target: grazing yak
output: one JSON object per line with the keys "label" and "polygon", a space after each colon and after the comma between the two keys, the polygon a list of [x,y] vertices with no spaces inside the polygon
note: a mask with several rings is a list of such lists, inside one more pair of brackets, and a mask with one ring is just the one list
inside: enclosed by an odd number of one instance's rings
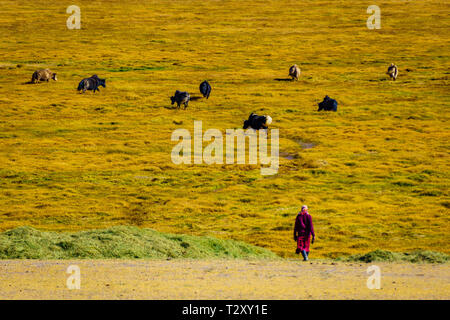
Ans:
{"label": "grazing yak", "polygon": [[32,76],[31,83],[36,83],[40,81],[49,81],[49,79],[54,79],[52,80],[57,81],[57,74],[52,72],[48,69],[44,69],[42,70],[38,70],[34,72]]}
{"label": "grazing yak", "polygon": [[325,110],[326,111],[337,111],[337,106],[338,104],[336,100],[332,99],[327,96],[326,95],[322,102],[318,104],[319,107],[317,111]]}
{"label": "grazing yak", "polygon": [[209,83],[205,79],[200,85],[200,91],[204,98],[205,96],[207,100],[208,99],[211,91],[211,87]]}
{"label": "grazing yak", "polygon": [[398,75],[398,67],[393,63],[392,62],[388,69],[387,73],[390,77],[391,79],[395,81]]}
{"label": "grazing yak", "polygon": [[299,77],[301,72],[299,67],[295,64],[294,65],[290,67],[289,72],[289,76],[293,77],[292,78],[292,80],[298,80]]}
{"label": "grazing yak", "polygon": [[253,113],[252,112],[248,119],[244,121],[244,124],[243,129],[246,129],[250,127],[256,130],[263,129],[268,129],[268,124],[269,126],[272,122],[272,118],[271,117],[266,115],[262,116],[259,116]]}
{"label": "grazing yak", "polygon": [[184,104],[184,109],[186,109],[190,100],[190,96],[188,92],[182,92],[178,90],[176,90],[174,96],[170,97],[172,106],[176,101],[178,107],[179,109],[181,104]]}
{"label": "grazing yak", "polygon": [[95,91],[99,91],[99,86],[103,86],[104,88],[106,87],[105,83],[107,79],[101,79],[96,75],[94,75],[89,78],[86,78],[80,81],[77,91],[81,91],[81,89],[83,94],[87,90],[92,90],[95,94]]}

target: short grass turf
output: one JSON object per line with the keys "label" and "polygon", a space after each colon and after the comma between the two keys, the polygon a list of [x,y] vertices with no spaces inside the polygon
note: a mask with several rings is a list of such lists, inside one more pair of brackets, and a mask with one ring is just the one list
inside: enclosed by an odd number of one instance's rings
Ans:
{"label": "short grass turf", "polygon": [[20,227],[0,233],[0,259],[118,259],[130,259],[141,258],[160,259],[183,258],[197,259],[224,258],[237,258],[246,259],[255,258],[262,259],[266,258],[273,259],[278,257],[269,250],[238,241],[230,240],[223,240],[211,237],[203,237],[162,233],[154,230],[128,226],[116,226],[107,229],[76,232],[43,232],[30,227]]}
{"label": "short grass turf", "polygon": [[[295,248],[291,233],[295,216],[301,204],[308,204],[318,236],[311,253],[318,258],[361,254],[378,249],[401,252],[430,250],[449,253],[449,66],[450,4],[445,1],[375,1],[381,10],[381,30],[370,30],[366,27],[368,1],[151,1],[76,1],[81,10],[81,30],[68,30],[66,8],[73,4],[59,1],[0,1],[0,231],[27,225],[43,230],[74,231],[130,225],[166,232],[240,240],[269,249],[282,256],[293,257]],[[239,128],[251,112],[272,115],[272,127],[280,130],[280,169],[276,176],[261,176],[258,165],[176,165],[171,162],[171,133],[179,127],[193,131],[193,120],[203,120],[203,129]],[[192,101],[186,111],[172,109],[169,98],[176,89],[189,91],[192,96],[199,96],[198,85],[207,78],[213,88],[210,98]],[[79,80],[93,74],[106,78],[106,86],[97,93],[76,94]],[[49,68],[58,74],[59,81],[32,85],[27,83],[35,69]],[[336,113],[317,113],[317,104],[326,94],[340,102]],[[303,71],[298,82],[285,81],[289,67],[296,62]],[[397,82],[389,81],[385,72],[392,61],[400,67]]]}

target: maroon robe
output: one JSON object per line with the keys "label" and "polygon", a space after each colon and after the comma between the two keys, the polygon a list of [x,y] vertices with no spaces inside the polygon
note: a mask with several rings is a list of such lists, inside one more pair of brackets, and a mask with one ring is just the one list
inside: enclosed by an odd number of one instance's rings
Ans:
{"label": "maroon robe", "polygon": [[311,234],[314,238],[315,236],[314,229],[312,219],[308,212],[300,212],[297,216],[295,222],[294,233],[294,237],[297,241],[297,250],[301,251],[304,250],[309,253],[310,238]]}

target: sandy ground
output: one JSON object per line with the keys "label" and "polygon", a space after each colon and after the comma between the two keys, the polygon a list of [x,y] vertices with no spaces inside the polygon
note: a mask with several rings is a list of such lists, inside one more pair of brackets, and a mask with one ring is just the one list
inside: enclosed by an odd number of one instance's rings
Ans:
{"label": "sandy ground", "polygon": [[[403,264],[393,263],[374,263],[381,269],[381,289],[371,289],[367,288],[367,268],[374,264],[346,263],[339,263],[328,261],[319,261],[305,262],[291,260],[277,261],[233,260],[90,260],[79,261],[1,260],[0,265],[0,299],[274,299],[278,300],[291,299],[450,299],[450,265]],[[80,272],[81,288],[69,290],[66,283],[70,275],[66,272],[69,265],[78,265]]]}

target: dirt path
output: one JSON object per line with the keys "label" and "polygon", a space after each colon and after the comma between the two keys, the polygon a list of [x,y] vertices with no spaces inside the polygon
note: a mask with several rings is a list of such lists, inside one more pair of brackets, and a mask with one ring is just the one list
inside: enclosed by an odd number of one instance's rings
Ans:
{"label": "dirt path", "polygon": [[[0,299],[450,299],[450,265],[401,264],[373,263],[381,269],[381,289],[367,289],[367,268],[373,264],[348,263],[338,263],[327,261],[315,261],[306,263],[295,261],[196,260],[174,260],[170,261],[152,260],[96,260],[74,261],[4,260],[0,262]],[[69,276],[66,272],[69,265],[79,265],[81,276],[81,288],[72,290],[67,289],[66,281]]]}

